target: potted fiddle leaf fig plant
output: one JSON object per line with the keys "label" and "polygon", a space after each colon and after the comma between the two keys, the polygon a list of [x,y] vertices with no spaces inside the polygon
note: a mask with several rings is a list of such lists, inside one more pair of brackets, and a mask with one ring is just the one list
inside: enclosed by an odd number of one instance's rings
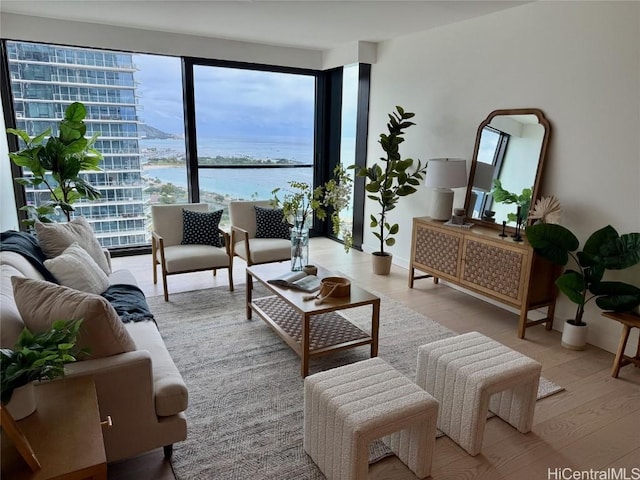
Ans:
{"label": "potted fiddle leaf fig plant", "polygon": [[21,332],[14,349],[0,349],[0,396],[2,402],[16,420],[30,415],[36,408],[33,390],[33,382],[53,379],[64,376],[64,363],[75,362],[79,355],[86,352],[77,348],[76,343],[82,319],[77,320],[59,320],[53,323],[50,329],[41,332],[33,333],[26,328]]}
{"label": "potted fiddle leaf fig plant", "polygon": [[81,171],[100,170],[98,166],[103,157],[93,146],[99,134],[95,133],[90,139],[85,138],[87,127],[85,123],[86,109],[82,103],[76,102],[68,106],[58,127],[58,135],[54,137],[50,128],[32,138],[26,130],[9,128],[6,132],[21,138],[25,145],[24,149],[8,154],[16,165],[29,170],[31,174],[14,180],[21,185],[38,189],[46,188],[43,193],[48,190],[49,198],[38,205],[27,205],[21,208],[28,213],[28,219],[23,222],[30,226],[37,220],[46,223],[56,222],[60,209],[68,222],[71,218],[71,213],[74,209],[72,204],[82,198],[93,200],[100,198],[100,192],[81,176]]}
{"label": "potted fiddle leaf fig plant", "polygon": [[414,117],[415,113],[407,112],[400,106],[396,106],[396,111],[389,114],[389,121],[387,125],[388,133],[381,133],[379,142],[386,155],[380,158],[383,166],[375,164],[370,167],[362,167],[358,169],[354,164],[350,168],[356,168],[356,175],[360,177],[366,177],[367,182],[365,186],[368,198],[378,203],[379,213],[370,215],[370,223],[374,236],[378,239],[380,248],[372,254],[374,273],[386,275],[390,272],[392,257],[391,253],[385,251],[385,246],[392,246],[396,243],[394,237],[399,231],[399,224],[388,222],[388,213],[395,208],[400,198],[416,192],[416,187],[423,178],[427,167],[418,162],[415,171],[410,171],[415,161],[410,158],[402,159],[399,149],[400,144],[404,141],[404,134],[406,129],[416,124],[408,120]]}
{"label": "potted fiddle leaf fig plant", "polygon": [[537,223],[526,228],[526,237],[536,252],[556,264],[566,266],[571,258],[577,269],[566,269],[555,282],[559,290],[577,305],[575,317],[565,322],[562,339],[562,345],[571,349],[582,350],[586,344],[587,326],[583,319],[586,304],[593,299],[599,308],[609,311],[628,311],[640,304],[640,287],[617,281],[604,281],[603,276],[607,270],[621,270],[640,263],[640,233],[619,234],[613,227],[609,225],[594,232],[586,241],[582,250],[578,252],[579,240],[571,231],[561,225],[548,223]]}

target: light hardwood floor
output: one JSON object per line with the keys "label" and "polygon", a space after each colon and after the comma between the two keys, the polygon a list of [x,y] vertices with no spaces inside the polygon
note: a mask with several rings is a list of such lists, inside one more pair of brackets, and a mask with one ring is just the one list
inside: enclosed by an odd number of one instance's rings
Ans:
{"label": "light hardwood floor", "polygon": [[[416,281],[414,289],[407,287],[408,270],[394,266],[389,276],[371,275],[370,255],[355,251],[345,254],[341,245],[326,239],[311,239],[310,260],[334,271],[356,279],[361,286],[383,293],[457,332],[478,331],[541,362],[544,376],[564,387],[566,391],[537,402],[533,431],[524,436],[496,417],[487,422],[481,455],[471,457],[446,437],[437,440],[433,463],[432,479],[540,480],[560,477],[549,473],[549,469],[562,468],[599,471],[611,468],[626,468],[630,479],[633,467],[640,468],[640,369],[631,366],[623,367],[618,380],[609,376],[614,355],[591,346],[579,353],[560,347],[560,334],[540,326],[527,329],[526,340],[517,339],[517,318],[515,314],[442,284],[434,285],[430,279]],[[114,480],[169,480],[173,478],[170,467],[159,450],[137,458],[109,466],[109,479]],[[129,268],[134,274],[146,296],[162,295],[162,284],[153,285],[150,255],[112,259],[114,268]],[[222,271],[214,278],[209,271],[168,277],[170,293],[227,285],[227,275]],[[390,457],[370,467],[369,478],[379,480],[412,480],[416,478],[396,457]],[[245,263],[237,259],[234,268],[234,280],[237,285],[245,282]],[[602,317],[593,321],[608,321]]]}

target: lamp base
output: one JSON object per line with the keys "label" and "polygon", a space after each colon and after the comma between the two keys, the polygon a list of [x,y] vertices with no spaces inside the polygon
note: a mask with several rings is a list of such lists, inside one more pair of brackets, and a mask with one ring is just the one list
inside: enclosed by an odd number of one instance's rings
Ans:
{"label": "lamp base", "polygon": [[452,189],[444,188],[437,188],[433,190],[432,197],[431,213],[430,217],[435,220],[445,221],[451,219],[454,197],[454,192]]}

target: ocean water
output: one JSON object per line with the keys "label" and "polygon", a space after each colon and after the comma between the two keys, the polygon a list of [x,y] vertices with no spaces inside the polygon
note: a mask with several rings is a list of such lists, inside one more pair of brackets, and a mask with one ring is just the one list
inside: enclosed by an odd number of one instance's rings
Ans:
{"label": "ocean water", "polygon": [[[270,199],[275,188],[286,189],[289,181],[299,181],[313,184],[313,167],[304,168],[198,169],[200,191],[214,192],[236,199]],[[263,137],[241,138],[225,137],[225,138],[198,139],[198,155],[212,157],[219,156],[246,156],[257,159],[272,159],[283,158],[305,164],[313,164],[313,139],[282,137]],[[142,160],[156,156],[167,156],[174,155],[184,159],[185,153],[185,145],[183,139],[158,139],[150,140],[142,139],[139,144],[144,153]],[[186,188],[188,181],[185,167],[154,167],[143,170],[143,175]],[[345,165],[353,164],[354,141],[347,139],[343,145],[341,154]]]}
{"label": "ocean water", "polygon": [[[199,180],[200,190],[229,196],[233,199],[272,199],[272,191],[276,188],[285,189],[291,180],[306,182],[312,184],[314,171],[310,168],[234,169],[199,169]],[[186,188],[187,184],[186,169],[181,167],[168,167],[143,170],[143,175],[152,178],[158,178],[164,183],[169,183]]]}
{"label": "ocean water", "polygon": [[[239,137],[197,138],[198,157],[233,156],[245,156],[260,159],[272,159],[283,158],[305,164],[313,164],[313,138],[274,137]],[[144,149],[154,148],[161,151],[169,150],[181,153],[184,157],[185,143],[183,139],[142,139],[139,146]]]}

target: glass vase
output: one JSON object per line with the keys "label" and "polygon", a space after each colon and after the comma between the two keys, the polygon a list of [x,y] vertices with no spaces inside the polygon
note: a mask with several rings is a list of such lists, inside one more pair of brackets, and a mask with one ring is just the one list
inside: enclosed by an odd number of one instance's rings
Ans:
{"label": "glass vase", "polygon": [[304,266],[308,265],[309,249],[309,228],[295,228],[291,229],[291,271],[299,271],[303,270]]}

